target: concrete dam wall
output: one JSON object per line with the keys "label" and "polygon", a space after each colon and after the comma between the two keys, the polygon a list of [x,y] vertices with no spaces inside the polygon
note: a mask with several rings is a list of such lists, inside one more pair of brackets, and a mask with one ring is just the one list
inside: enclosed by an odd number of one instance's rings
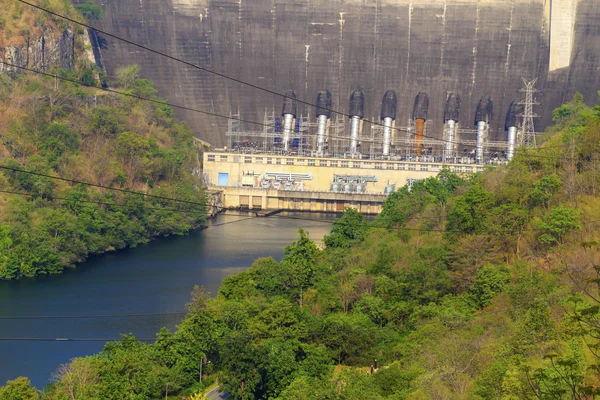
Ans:
{"label": "concrete dam wall", "polygon": [[[428,92],[430,101],[428,118],[434,122],[433,136],[442,137],[444,107],[448,92],[457,92],[462,98],[460,125],[464,128],[473,128],[477,103],[483,95],[492,99],[491,139],[505,140],[504,119],[509,105],[513,99],[521,96],[522,79],[540,78],[537,87],[543,91],[537,99],[543,104],[534,110],[543,117],[535,121],[538,131],[550,123],[553,109],[580,90],[588,103],[594,103],[600,86],[600,0],[203,0],[103,0],[105,16],[96,26],[115,34],[202,66],[283,94],[292,88],[300,99],[315,104],[318,91],[327,89],[332,92],[332,109],[348,112],[350,91],[361,87],[365,94],[365,118],[379,120],[382,95],[390,88],[398,94],[398,124],[405,125],[411,115],[415,96],[420,91]],[[154,80],[162,95],[174,103],[222,114],[240,112],[242,118],[262,122],[266,109],[281,113],[282,98],[213,75],[100,35],[101,55],[110,76],[119,65],[139,63],[144,76]],[[180,116],[188,120],[199,138],[218,146],[225,145],[226,120],[186,111],[177,111]],[[315,118],[315,110],[300,103],[298,112]],[[259,126],[246,125],[247,130],[261,130]]]}

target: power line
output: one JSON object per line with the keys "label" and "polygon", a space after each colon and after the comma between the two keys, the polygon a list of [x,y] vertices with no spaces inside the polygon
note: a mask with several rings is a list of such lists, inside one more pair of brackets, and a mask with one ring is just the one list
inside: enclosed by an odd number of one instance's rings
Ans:
{"label": "power line", "polygon": [[[163,196],[147,195],[143,193],[105,186],[82,181],[69,179],[58,176],[49,175],[0,165],[0,169],[6,169],[18,172],[40,176],[60,180],[67,181],[78,184],[88,185],[94,187],[98,187],[109,190],[114,190],[122,192],[153,197],[164,200],[179,202],[196,205],[207,206],[207,204],[203,203],[195,202],[173,198],[169,198]],[[397,229],[425,231],[431,232],[435,230],[428,229],[426,230],[414,228],[402,228],[398,227]],[[297,217],[283,216],[278,216],[285,218],[307,220],[311,220],[311,219]],[[28,194],[17,192],[11,192],[11,194],[30,196],[32,196]],[[228,208],[211,205],[211,206],[219,208],[222,210],[233,210],[232,208]],[[113,206],[122,206],[113,203],[103,203],[106,205]],[[228,222],[216,225],[217,226],[233,223],[234,221],[230,221]],[[312,219],[312,221],[331,223],[326,221]],[[88,201],[90,202],[99,204],[103,202]],[[447,232],[447,230],[437,230],[440,232]],[[76,201],[89,202],[85,200],[74,200]],[[69,199],[62,198],[62,200],[71,200]],[[241,222],[241,220],[236,220],[235,222]],[[237,215],[241,217],[246,215]],[[164,209],[157,208],[160,210],[166,210]],[[125,207],[128,205],[121,205]],[[249,219],[253,219],[253,217],[248,218]]]}
{"label": "power line", "polygon": [[178,315],[184,315],[188,312],[165,312],[163,313],[142,313],[120,314],[109,314],[87,315],[48,315],[26,316],[0,316],[0,320],[36,320],[59,319],[97,319],[120,318],[148,317]]}
{"label": "power line", "polygon": [[[63,77],[57,75],[1,61],[1,64],[56,79],[68,82],[86,87],[100,90],[137,99],[184,110],[212,116],[224,119],[232,120],[270,128],[277,128],[276,124],[268,124],[239,118],[231,115],[229,116],[171,103],[163,100],[149,98],[122,91],[84,83],[80,81]],[[461,144],[461,142],[443,140],[426,135],[422,137],[427,138],[444,141],[455,144]],[[370,143],[378,144],[383,142],[383,139],[374,139],[364,138]],[[346,139],[346,136],[336,135],[328,135],[332,139]],[[471,145],[465,144],[466,147],[474,147]],[[397,130],[397,128],[392,128]]]}
{"label": "power line", "polygon": [[2,169],[20,173],[24,173],[41,177],[42,177],[69,182],[74,184],[78,184],[110,190],[116,191],[129,194],[133,194],[156,199],[183,203],[197,205],[206,205],[196,201],[194,201],[179,199],[156,195],[148,194],[131,190],[107,186],[83,181],[61,177],[54,175],[50,175],[32,171],[29,171],[4,165],[0,165],[0,169]]}
{"label": "power line", "polygon": [[[462,230],[456,229],[451,230],[447,229],[417,228],[398,226],[391,227],[387,226],[381,226],[369,225],[367,229],[382,229],[400,231],[433,232],[441,233],[452,232],[463,232]],[[335,223],[339,225],[350,225],[350,223],[345,223],[335,220],[331,221],[327,220],[302,217],[289,216],[277,214],[265,218],[281,218],[315,222],[331,224]],[[209,227],[216,227],[241,222],[258,218],[257,216],[248,216],[248,214],[233,214],[226,212],[223,216],[231,216],[248,217],[241,219],[232,221],[228,221],[211,225]],[[81,200],[73,200],[75,201],[122,207],[135,208],[136,206],[121,205],[113,203],[109,203]],[[4,193],[27,196],[33,196],[33,195],[25,193],[0,190],[0,193]],[[435,222],[435,218],[411,218],[406,222],[423,220]],[[380,218],[370,222],[376,222],[395,221],[392,218]],[[155,209],[161,211],[170,210],[162,208],[146,207],[141,205],[136,208],[142,208]],[[217,208],[226,211],[236,210],[237,209],[214,206]],[[171,209],[175,212],[185,212],[186,210]],[[523,231],[541,231],[538,229],[529,229]],[[600,222],[600,221],[584,221],[584,223],[589,223]],[[71,200],[64,198],[56,198],[54,199]],[[482,233],[483,231],[472,233]]]}
{"label": "power line", "polygon": [[[131,93],[84,83],[80,81],[63,77],[53,74],[5,62],[6,61],[0,61],[1,64],[56,79],[68,82],[90,88],[101,90],[103,91],[157,104],[208,115],[224,119],[232,120],[270,128],[276,128],[275,124],[266,124],[262,122],[253,121],[233,116],[229,116],[176,104],[170,103],[164,100],[154,99],[141,96]],[[424,135],[422,137],[454,144],[460,144],[466,147],[471,147],[475,148],[477,146],[464,144],[459,141],[452,141],[436,138],[432,136]],[[383,142],[383,139],[364,138],[370,143],[378,144]],[[332,139],[345,139],[345,136],[337,135],[328,135]],[[552,147],[539,147],[536,149],[541,150]],[[568,145],[562,146],[552,146],[555,147],[568,147]],[[393,129],[399,130],[397,127]],[[382,124],[375,124],[382,126]],[[488,154],[492,153],[490,150]]]}
{"label": "power line", "polygon": [[[73,19],[32,3],[22,0],[17,1],[42,11],[92,30],[102,34],[116,39],[139,48],[194,68],[249,87],[272,94],[285,99],[290,97],[285,95],[258,85],[253,84],[207,68],[140,44],[94,27],[90,25]],[[292,99],[299,103],[313,107],[318,108],[316,104],[299,99]],[[437,140],[444,142],[455,144],[459,142],[436,138],[426,135],[422,135],[423,137]],[[364,122],[372,125],[385,127],[384,124],[366,119],[363,119]],[[353,117],[348,114],[331,109],[327,111],[349,118]],[[400,132],[400,128],[390,127],[387,128]],[[476,145],[471,145],[463,144],[463,146],[476,148]],[[263,123],[251,122],[255,124],[264,125]],[[221,118],[222,115],[215,114]]]}
{"label": "power line", "polygon": [[[160,211],[187,212],[198,211],[200,210],[182,209],[166,208],[146,206],[147,205],[131,205],[114,203],[110,202],[106,202],[90,200],[78,199],[70,199],[65,197],[49,196],[37,196],[33,194],[21,192],[4,190],[0,190],[0,193],[18,195],[28,197],[37,197],[41,198],[45,200],[49,200],[70,201],[74,203],[88,203],[113,207],[131,208],[142,209],[146,209]],[[199,206],[214,206],[211,204],[204,204],[198,203]]]}
{"label": "power line", "polygon": [[269,125],[262,123],[233,117],[198,109],[172,103],[162,100],[144,97],[131,93],[84,83],[80,81],[41,71],[5,62],[6,61],[0,61],[1,64],[37,74],[72,83],[86,87],[100,90],[120,95],[154,103],[180,109],[199,113],[225,119],[233,119],[241,122],[263,126],[274,127],[274,125]]}
{"label": "power line", "polygon": [[[0,337],[0,341],[47,342],[140,342],[187,342],[210,341],[228,340],[253,339],[267,339],[274,338],[278,339],[285,338],[307,338],[336,334],[333,332],[326,332],[322,330],[316,331],[300,331],[296,334],[268,335],[258,335],[247,332],[233,331],[226,335],[205,338],[185,337],[142,338],[130,337],[106,338],[90,338],[48,337]],[[361,328],[353,329],[352,332],[360,332],[375,333],[385,331],[386,327],[373,326],[372,328]],[[436,325],[443,324],[443,321],[430,321],[424,322],[420,321],[415,325],[419,326]],[[488,312],[482,315],[505,315],[504,311],[495,311],[493,312]],[[476,317],[478,313],[471,316]]]}

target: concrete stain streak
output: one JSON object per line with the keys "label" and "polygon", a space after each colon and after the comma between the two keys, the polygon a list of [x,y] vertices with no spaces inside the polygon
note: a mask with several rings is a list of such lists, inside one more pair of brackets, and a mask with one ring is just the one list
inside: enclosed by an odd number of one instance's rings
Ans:
{"label": "concrete stain streak", "polygon": [[308,85],[309,79],[308,80],[309,61],[309,53],[310,45],[305,45],[306,50],[305,55],[305,92],[309,91],[308,90]]}
{"label": "concrete stain streak", "polygon": [[337,93],[338,91],[338,109],[341,104],[342,95],[341,84],[343,75],[342,73],[344,50],[343,44],[344,42],[344,12],[339,12],[340,18],[338,21],[339,23],[339,36],[338,51],[339,55],[338,66],[338,74],[337,78],[338,88]]}
{"label": "concrete stain streak", "polygon": [[377,63],[378,65],[377,54],[378,56],[377,50],[378,36],[379,10],[379,0],[375,0],[375,14],[374,33],[374,37],[375,39],[373,45],[372,59],[373,61],[373,69],[372,76],[375,76],[376,68]]}
{"label": "concrete stain streak", "polygon": [[[508,32],[508,38],[506,46],[507,48],[504,76],[504,85],[506,86],[508,82],[509,78],[510,62],[511,58],[512,36],[513,23],[515,4],[515,0],[512,0],[511,6],[510,13],[509,27],[507,28]],[[502,105],[506,104],[506,92],[502,99]]]}
{"label": "concrete stain streak", "polygon": [[405,80],[408,84],[410,81],[409,75],[410,69],[410,65],[411,43],[412,22],[413,8],[413,4],[412,0],[411,0],[409,5],[408,14],[408,23],[407,46],[407,59],[405,76]]}
{"label": "concrete stain streak", "polygon": [[480,21],[480,15],[479,0],[478,0],[476,10],[476,20],[475,31],[474,44],[472,52],[473,54],[472,77],[472,81],[470,86],[469,97],[472,97],[476,82],[477,58],[478,46],[477,48],[478,42],[478,37]]}
{"label": "concrete stain streak", "polygon": [[442,72],[442,71],[444,59],[444,55],[446,44],[446,22],[447,4],[447,0],[445,0],[444,3],[443,14],[441,15],[442,21],[442,37],[441,48],[440,57],[439,72],[441,76]]}
{"label": "concrete stain streak", "polygon": [[238,44],[240,59],[242,56],[242,25],[243,27],[242,20],[242,0],[239,0],[238,3]]}

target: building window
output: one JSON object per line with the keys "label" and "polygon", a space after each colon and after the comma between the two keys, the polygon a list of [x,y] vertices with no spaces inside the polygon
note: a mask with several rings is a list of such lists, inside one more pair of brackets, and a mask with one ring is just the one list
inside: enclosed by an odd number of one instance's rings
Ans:
{"label": "building window", "polygon": [[223,162],[227,162],[228,160],[228,156],[224,155],[221,155],[220,157],[220,161]]}
{"label": "building window", "polygon": [[429,169],[429,165],[425,164],[421,164],[420,166],[420,170],[423,171],[428,171]]}
{"label": "building window", "polygon": [[215,160],[215,155],[208,155],[207,160],[207,161],[212,162],[216,161]]}
{"label": "building window", "polygon": [[255,159],[255,163],[257,163],[262,164],[263,162],[263,158],[261,157],[256,157]]}
{"label": "building window", "polygon": [[244,157],[244,163],[252,163],[252,157]]}
{"label": "building window", "polygon": [[282,163],[282,162],[281,158],[276,158],[276,164],[279,165]]}
{"label": "building window", "polygon": [[308,166],[315,166],[315,160],[313,159],[309,159],[308,162]]}
{"label": "building window", "polygon": [[465,167],[465,172],[467,173],[471,173],[473,172],[473,168],[471,167]]}
{"label": "building window", "polygon": [[454,172],[462,172],[462,167],[455,167],[454,170]]}
{"label": "building window", "polygon": [[330,167],[338,167],[338,162],[336,161],[330,161]]}
{"label": "building window", "polygon": [[323,166],[321,167],[327,166],[327,160],[319,160],[319,166]]}
{"label": "building window", "polygon": [[356,168],[360,168],[360,162],[353,162],[353,166],[351,167]]}
{"label": "building window", "polygon": [[406,169],[406,165],[404,164],[398,164],[398,170],[404,170]]}
{"label": "building window", "polygon": [[417,170],[416,169],[416,165],[414,164],[409,164],[408,166],[408,170],[413,171]]}
{"label": "building window", "polygon": [[341,163],[341,167],[344,168],[348,168],[349,166],[349,162],[347,161],[342,161]]}
{"label": "building window", "polygon": [[374,168],[377,169],[382,169],[382,163],[376,163],[378,162],[374,163]]}
{"label": "building window", "polygon": [[391,170],[393,170],[395,165],[396,164],[389,163],[387,164],[386,165],[386,169]]}
{"label": "building window", "polygon": [[298,159],[296,162],[297,165],[305,165],[305,160],[303,159]]}
{"label": "building window", "polygon": [[363,168],[371,168],[371,163],[365,162],[363,164]]}
{"label": "building window", "polygon": [[294,160],[295,159],[290,158],[286,159],[286,165],[294,165]]}
{"label": "building window", "polygon": [[272,158],[268,157],[266,159],[266,164],[272,164]]}

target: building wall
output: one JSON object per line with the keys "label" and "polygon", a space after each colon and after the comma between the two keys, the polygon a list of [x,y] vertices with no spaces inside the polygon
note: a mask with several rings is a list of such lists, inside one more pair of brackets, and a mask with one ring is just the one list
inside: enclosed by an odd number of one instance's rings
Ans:
{"label": "building wall", "polygon": [[[218,186],[219,174],[228,174],[228,187],[242,186],[242,177],[246,174],[253,173],[255,177],[254,182],[255,187],[260,187],[261,180],[267,172],[278,173],[312,174],[312,179],[304,181],[304,191],[316,191],[329,192],[334,179],[334,175],[346,175],[377,176],[377,183],[367,183],[366,193],[383,193],[385,186],[389,183],[395,183],[397,188],[404,186],[411,179],[422,179],[435,176],[441,171],[443,165],[439,163],[427,163],[392,161],[383,161],[348,159],[269,155],[259,154],[242,154],[218,152],[206,152],[203,157],[204,175],[208,186]],[[471,173],[483,170],[483,166],[454,164],[448,164],[448,169],[460,173]]]}

